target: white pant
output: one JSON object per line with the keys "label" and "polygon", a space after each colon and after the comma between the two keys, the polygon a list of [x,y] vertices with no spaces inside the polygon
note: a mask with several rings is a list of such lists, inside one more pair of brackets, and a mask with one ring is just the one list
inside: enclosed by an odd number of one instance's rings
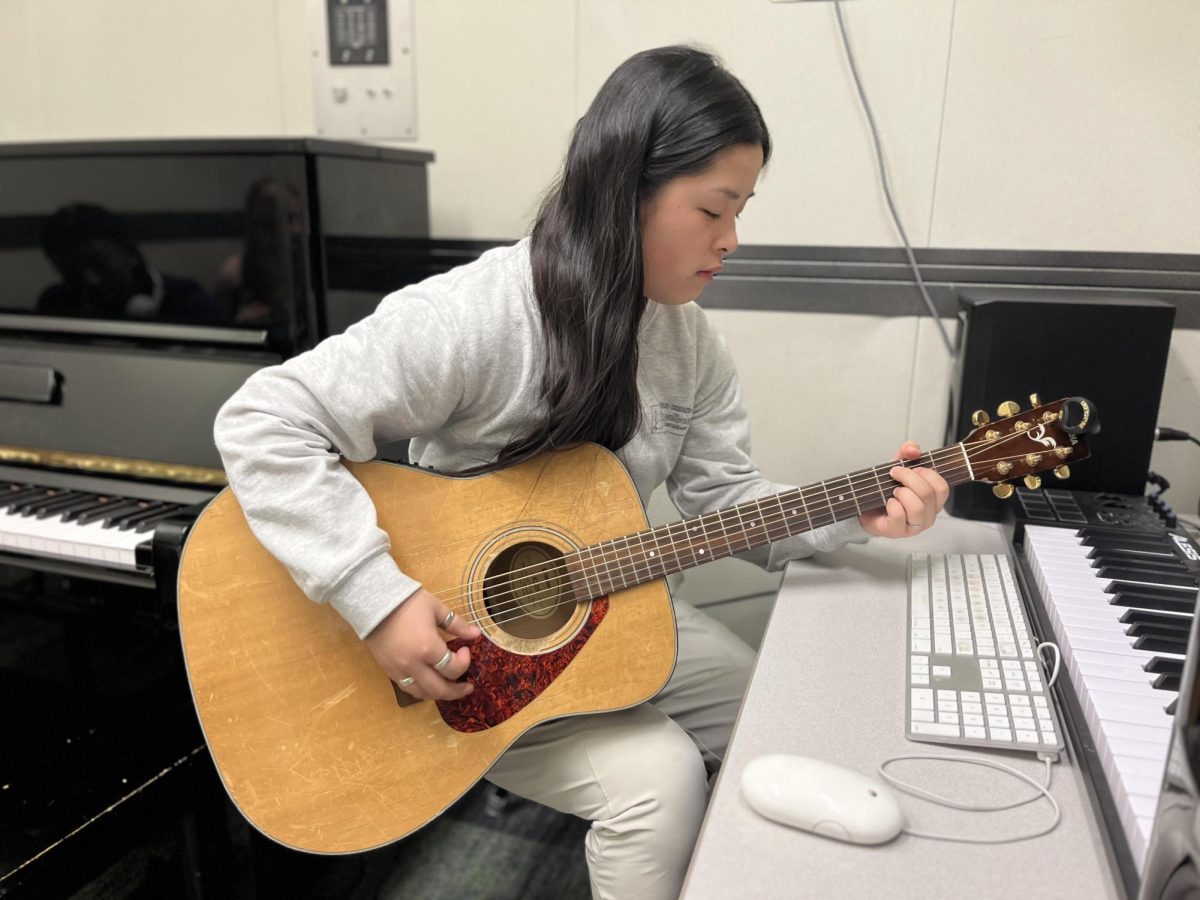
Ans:
{"label": "white pant", "polygon": [[538,726],[518,740],[488,772],[487,779],[500,787],[553,808],[593,821],[584,843],[594,897],[609,900],[677,899],[707,802],[708,772],[724,755],[755,656],[749,647],[721,624],[682,602],[674,603],[678,632],[678,656],[674,673],[662,692],[649,702],[627,710],[568,718]]}

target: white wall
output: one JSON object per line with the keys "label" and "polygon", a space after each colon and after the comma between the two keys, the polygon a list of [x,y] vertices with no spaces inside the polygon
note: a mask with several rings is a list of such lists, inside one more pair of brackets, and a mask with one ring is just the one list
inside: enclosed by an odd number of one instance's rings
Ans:
{"label": "white wall", "polygon": [[[843,10],[886,148],[890,177],[911,238],[919,246],[1197,252],[1200,246],[1200,70],[1200,3],[1173,0],[845,0]],[[744,221],[743,240],[754,243],[888,245],[896,239],[877,184],[873,153],[840,44],[832,4],[721,0],[414,0],[418,146],[439,154],[431,174],[434,233],[446,237],[508,238],[522,234],[561,158],[571,128],[610,69],[636,50],[675,41],[699,42],[716,50],[759,98],[779,150]],[[311,133],[313,122],[304,0],[3,0],[0,4],[0,141],[147,136],[297,135]]]}
{"label": "white wall", "polygon": [[[1166,0],[846,0],[844,14],[885,145],[890,179],[910,236],[917,246],[1200,253],[1200,2]],[[414,0],[418,137],[412,144],[438,154],[430,175],[433,234],[452,238],[508,238],[522,235],[559,164],[571,129],[608,71],[638,49],[669,42],[696,41],[716,50],[759,98],[778,149],[742,222],[745,243],[889,246],[897,240],[879,189],[872,147],[839,41],[832,4],[721,0]],[[0,0],[0,141],[146,136],[300,135],[313,130],[304,0]],[[756,427],[757,454],[774,478],[796,480],[826,477],[889,454],[903,436],[941,440],[950,366],[927,320],[715,311],[738,360]],[[1200,434],[1200,331],[1174,337],[1161,421]],[[1170,496],[1191,512],[1200,487],[1195,445],[1160,445],[1152,463],[1174,483]]]}

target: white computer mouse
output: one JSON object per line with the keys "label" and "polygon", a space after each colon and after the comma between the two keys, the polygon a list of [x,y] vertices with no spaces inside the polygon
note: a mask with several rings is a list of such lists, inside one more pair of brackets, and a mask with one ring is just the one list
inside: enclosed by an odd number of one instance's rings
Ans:
{"label": "white computer mouse", "polygon": [[891,788],[867,776],[836,764],[813,758],[786,754],[756,757],[744,769],[741,780],[742,795],[756,812],[769,819],[824,836],[861,844],[880,844],[894,839],[904,828],[905,820],[896,796]]}

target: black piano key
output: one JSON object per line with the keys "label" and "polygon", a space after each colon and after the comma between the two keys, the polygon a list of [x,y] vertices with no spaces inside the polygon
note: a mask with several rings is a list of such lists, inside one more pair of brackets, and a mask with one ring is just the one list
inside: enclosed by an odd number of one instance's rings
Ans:
{"label": "black piano key", "polygon": [[1153,625],[1187,633],[1191,630],[1193,618],[1192,616],[1166,614],[1152,611],[1135,609],[1129,609],[1121,614],[1119,621],[1128,624],[1146,624]]}
{"label": "black piano key", "polygon": [[1188,602],[1194,608],[1197,601],[1196,591],[1180,587],[1159,586],[1150,584],[1130,584],[1126,582],[1114,581],[1104,586],[1103,591],[1111,594],[1126,593],[1146,598],[1158,598],[1162,599]]}
{"label": "black piano key", "polygon": [[17,490],[9,490],[0,496],[0,509],[9,508],[15,504],[21,502],[38,493],[45,493],[48,489],[43,487],[35,486],[30,486]]}
{"label": "black piano key", "polygon": [[53,498],[49,498],[31,507],[29,514],[36,518],[45,518],[50,514],[74,503],[87,496],[75,491],[65,491],[60,493]]}
{"label": "black piano key", "polygon": [[1178,572],[1187,570],[1173,554],[1158,556],[1127,554],[1122,554],[1111,551],[1102,551],[1090,556],[1093,561],[1093,568],[1103,565],[1126,566],[1140,570]]}
{"label": "black piano key", "polygon": [[134,509],[123,511],[114,511],[103,520],[103,527],[113,527],[120,528],[126,520],[140,516],[144,513],[162,506],[161,502],[141,500],[137,502]]}
{"label": "black piano key", "polygon": [[1178,593],[1172,598],[1160,597],[1133,590],[1119,590],[1109,601],[1109,605],[1131,608],[1151,610],[1159,610],[1184,614],[1194,614],[1196,606],[1196,599],[1181,599]]}
{"label": "black piano key", "polygon": [[1101,566],[1097,571],[1097,578],[1128,582],[1149,583],[1195,589],[1200,587],[1200,583],[1195,576],[1184,573],[1177,573],[1159,572],[1127,566]]}
{"label": "black piano key", "polygon": [[1138,623],[1128,627],[1124,632],[1130,637],[1145,637],[1179,641],[1186,643],[1188,631],[1164,626],[1153,625],[1142,623]]}
{"label": "black piano key", "polygon": [[1169,716],[1173,717],[1175,716],[1178,702],[1178,698],[1174,698],[1171,702],[1165,709],[1165,711]]}
{"label": "black piano key", "polygon": [[1157,689],[1175,692],[1179,692],[1181,688],[1181,675],[1163,673],[1152,682],[1152,686]]}
{"label": "black piano key", "polygon": [[76,520],[78,524],[85,525],[95,521],[102,521],[111,516],[118,515],[128,512],[136,512],[139,508],[139,502],[118,497],[117,502],[103,505],[92,511],[79,515]]}
{"label": "black piano key", "polygon": [[15,514],[26,515],[33,506],[43,501],[50,500],[57,496],[59,492],[54,489],[46,488],[37,493],[31,495],[9,507],[10,511]]}
{"label": "black piano key", "polygon": [[1154,657],[1147,661],[1143,668],[1146,672],[1153,673],[1168,673],[1182,675],[1184,664],[1182,661],[1160,657]]}
{"label": "black piano key", "polygon": [[1145,550],[1138,551],[1130,550],[1121,551],[1115,550],[1091,550],[1085,557],[1093,562],[1093,567],[1097,563],[1125,564],[1158,566],[1159,565],[1179,565],[1178,560],[1170,550],[1164,548],[1160,550],[1151,551]]}
{"label": "black piano key", "polygon": [[184,507],[176,506],[170,510],[161,511],[155,515],[140,521],[136,526],[136,531],[142,533],[153,530],[156,524],[164,519],[174,516]]}
{"label": "black piano key", "polygon": [[126,501],[122,498],[113,496],[98,496],[94,501],[76,508],[72,508],[62,514],[61,518],[65,521],[73,521],[85,514],[116,503],[122,503]]}
{"label": "black piano key", "polygon": [[1140,534],[1129,532],[1118,534],[1109,533],[1085,535],[1081,532],[1076,534],[1081,537],[1083,545],[1100,549],[1144,549],[1153,550],[1164,549],[1170,552],[1170,547],[1165,538],[1161,535]]}
{"label": "black piano key", "polygon": [[1174,653],[1181,656],[1186,655],[1187,645],[1187,639],[1179,640],[1158,636],[1143,636],[1135,639],[1133,645],[1136,649],[1140,649],[1155,653]]}
{"label": "black piano key", "polygon": [[37,514],[37,518],[47,518],[51,517],[64,518],[70,512],[92,507],[98,498],[92,494],[80,494],[75,497],[49,507],[43,507]]}
{"label": "black piano key", "polygon": [[178,507],[172,504],[157,503],[152,507],[134,515],[123,517],[117,527],[123,531],[128,530],[139,524],[147,519],[158,515],[162,513],[173,513]]}

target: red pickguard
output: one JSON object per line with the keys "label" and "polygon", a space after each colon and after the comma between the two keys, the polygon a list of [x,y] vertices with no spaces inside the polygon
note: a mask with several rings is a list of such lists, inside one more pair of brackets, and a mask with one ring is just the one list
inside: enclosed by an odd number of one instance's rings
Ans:
{"label": "red pickguard", "polygon": [[534,656],[516,654],[482,638],[471,644],[456,638],[446,645],[452,650],[467,644],[471,652],[471,662],[465,677],[475,685],[474,691],[461,701],[438,701],[437,706],[443,719],[451,728],[463,732],[478,732],[497,725],[514,715],[539,696],[566,667],[588,640],[607,612],[608,596],[601,596],[593,601],[589,617],[575,637],[557,650]]}

